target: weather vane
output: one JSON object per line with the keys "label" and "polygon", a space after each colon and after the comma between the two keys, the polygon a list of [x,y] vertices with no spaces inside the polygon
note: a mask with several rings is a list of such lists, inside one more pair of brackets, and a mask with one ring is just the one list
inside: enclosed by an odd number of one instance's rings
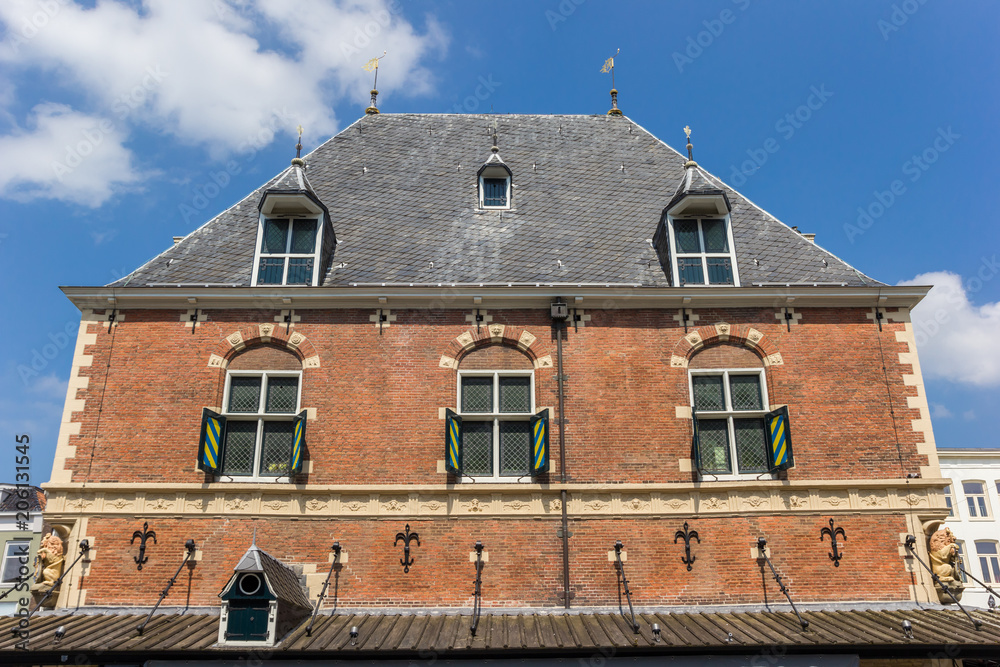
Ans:
{"label": "weather vane", "polygon": [[692,130],[688,125],[683,128],[687,139],[687,144],[686,146],[688,154],[688,161],[685,165],[685,167],[692,166],[697,166],[697,164],[693,159],[693,146],[690,139]]}
{"label": "weather vane", "polygon": [[606,113],[609,115],[614,115],[619,116],[623,113],[618,109],[617,102],[617,94],[618,92],[615,87],[614,72],[614,60],[620,52],[620,48],[617,49],[615,54],[606,60],[601,70],[602,73],[606,73],[610,72],[612,76],[612,88],[610,92],[612,100],[612,108]]}
{"label": "weather vane", "polygon": [[374,77],[373,86],[371,92],[371,104],[366,110],[366,114],[378,114],[379,110],[377,108],[376,99],[378,94],[377,85],[377,79],[379,63],[381,59],[385,57],[387,52],[384,49],[382,56],[371,58],[363,67],[364,71],[374,72]]}

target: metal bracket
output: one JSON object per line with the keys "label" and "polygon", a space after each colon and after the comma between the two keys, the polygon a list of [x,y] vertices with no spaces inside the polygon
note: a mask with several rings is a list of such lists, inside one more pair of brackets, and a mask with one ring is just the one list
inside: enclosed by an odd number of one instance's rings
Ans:
{"label": "metal bracket", "polygon": [[[340,562],[342,548],[339,541],[333,543],[331,549],[334,553],[334,558],[316,602],[310,621],[306,629],[306,635],[311,636],[313,626],[315,619],[323,600],[327,597],[326,592],[329,585],[330,579]],[[334,610],[336,610],[337,602],[337,588],[335,585],[334,600]]]}
{"label": "metal bracket", "polygon": [[481,578],[483,566],[482,556],[484,547],[481,541],[477,540],[474,547],[477,555],[476,566],[476,578],[474,582],[475,587],[474,592],[474,596],[473,617],[470,629],[471,634],[475,637],[477,630],[481,612],[481,600],[482,596],[481,587]]}
{"label": "metal bracket", "polygon": [[[639,634],[639,627],[635,620],[635,616],[627,579],[624,572],[624,566],[621,558],[622,542],[619,540],[615,542],[614,548],[616,559],[616,569],[618,581],[618,601],[619,611],[623,618],[629,622],[635,634]],[[622,602],[621,597],[623,587],[629,608],[629,616],[626,616],[622,607]]]}
{"label": "metal bracket", "polygon": [[787,588],[783,583],[780,576],[775,569],[767,554],[766,547],[767,543],[765,537],[759,537],[757,541],[757,546],[760,553],[760,558],[765,560],[770,569],[774,579],[779,586],[779,590],[786,598],[791,606],[793,611],[797,617],[803,630],[808,628],[809,622],[802,617],[795,606],[791,598]]}
{"label": "metal bracket", "polygon": [[181,564],[178,568],[173,577],[169,579],[165,588],[161,593],[157,602],[151,610],[144,621],[136,628],[140,636],[142,635],[145,627],[149,622],[156,611],[175,583],[177,578],[185,565],[189,563],[190,559],[194,556],[196,545],[194,539],[188,539],[185,543],[186,554]]}
{"label": "metal bracket", "polygon": [[[557,537],[561,539],[562,537],[563,539],[563,530],[564,529],[561,528],[557,529]],[[566,531],[566,537],[569,538],[573,537],[574,532],[570,531]]]}
{"label": "metal bracket", "polygon": [[912,535],[908,535],[905,539],[905,547],[912,557],[926,569],[931,575],[933,582],[942,588],[943,591],[948,594],[973,624],[974,628],[978,631],[983,623],[977,619],[973,618],[961,603],[958,598],[947,584],[940,580],[939,576],[933,572],[933,569],[917,556],[915,548],[916,542],[916,537]]}

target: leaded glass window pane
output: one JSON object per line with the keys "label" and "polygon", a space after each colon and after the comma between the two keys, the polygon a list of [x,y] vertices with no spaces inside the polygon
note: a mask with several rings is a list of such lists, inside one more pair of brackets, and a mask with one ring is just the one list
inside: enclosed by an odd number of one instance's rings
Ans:
{"label": "leaded glass window pane", "polygon": [[466,474],[474,476],[493,476],[493,421],[471,421],[465,420],[462,425],[463,449],[463,467]]}
{"label": "leaded glass window pane", "polygon": [[259,474],[263,476],[276,476],[287,474],[293,434],[294,422],[290,421],[269,421],[264,423]]}
{"label": "leaded glass window pane", "polygon": [[733,274],[730,258],[709,257],[706,260],[708,267],[709,284],[733,284]]}
{"label": "leaded glass window pane", "polygon": [[712,253],[719,253],[728,252],[728,238],[724,220],[703,220],[702,225],[705,247],[705,252]]}
{"label": "leaded glass window pane", "polygon": [[699,455],[702,470],[709,473],[722,474],[731,473],[730,455],[728,435],[728,422],[724,420],[708,420],[698,419],[699,439]]}
{"label": "leaded glass window pane", "polygon": [[732,407],[733,410],[763,410],[762,396],[760,384],[760,379],[758,375],[730,375],[730,384]]}
{"label": "leaded glass window pane", "polygon": [[517,412],[529,412],[531,408],[531,390],[529,377],[506,377],[500,376],[499,383],[500,412],[506,413]]}
{"label": "leaded glass window pane", "polygon": [[677,258],[680,285],[695,284],[704,284],[704,276],[702,262],[701,258]]}
{"label": "leaded glass window pane", "polygon": [[676,220],[674,223],[674,228],[677,244],[678,252],[683,253],[700,253],[701,249],[698,236],[698,225],[696,220]]}
{"label": "leaded glass window pane", "polygon": [[530,441],[530,424],[526,421],[501,421],[499,426],[500,436],[500,476],[519,476],[527,474],[527,464]]}
{"label": "leaded glass window pane", "polygon": [[271,413],[293,413],[297,407],[298,389],[298,377],[268,377],[266,412]]}
{"label": "leaded glass window pane", "polygon": [[506,191],[506,179],[494,178],[483,178],[484,196],[484,206],[506,206],[507,202]]}
{"label": "leaded glass window pane", "polygon": [[750,419],[738,418],[733,420],[737,455],[738,469],[739,473],[765,473],[769,468],[767,457],[763,419]]}
{"label": "leaded glass window pane", "polygon": [[284,219],[267,219],[265,223],[264,235],[261,252],[267,254],[282,253],[286,253],[286,246],[288,226],[288,220]]}
{"label": "leaded glass window pane", "polygon": [[312,284],[314,257],[291,257],[288,259],[289,265],[288,274],[286,284],[292,285],[295,284]]}
{"label": "leaded glass window pane", "polygon": [[280,257],[275,258],[261,257],[260,261],[257,284],[281,284],[283,279],[284,267],[285,259]]}
{"label": "leaded glass window pane", "polygon": [[694,375],[692,378],[694,397],[694,407],[696,411],[709,410],[725,410],[725,402],[723,390],[723,380],[722,376],[708,375]]}
{"label": "leaded glass window pane", "polygon": [[230,381],[230,388],[228,412],[235,413],[257,413],[260,405],[261,376],[231,376]]}
{"label": "leaded glass window pane", "polygon": [[303,254],[315,253],[316,221],[310,220],[296,220],[294,222],[290,249],[290,253]]}
{"label": "leaded glass window pane", "polygon": [[462,413],[493,413],[493,376],[464,376],[462,380]]}
{"label": "leaded glass window pane", "polygon": [[257,421],[237,421],[229,420],[226,429],[226,449],[222,469],[223,474],[233,476],[250,476],[253,471],[254,452],[256,443]]}

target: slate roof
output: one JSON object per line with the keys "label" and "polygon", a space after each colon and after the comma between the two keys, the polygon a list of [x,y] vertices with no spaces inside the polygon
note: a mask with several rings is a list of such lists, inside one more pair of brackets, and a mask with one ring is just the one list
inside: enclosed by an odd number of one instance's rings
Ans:
{"label": "slate roof", "polygon": [[278,599],[305,608],[311,608],[311,604],[303,591],[302,586],[296,573],[277,559],[253,544],[241,558],[234,568],[234,572],[256,572],[263,573],[269,586]]}
{"label": "slate roof", "polygon": [[[0,489],[0,512],[16,512],[18,511],[39,512],[45,509],[47,501],[43,490],[37,487],[31,486],[27,487],[27,495],[23,500],[18,488],[13,485],[9,487]],[[18,507],[18,502],[24,500],[30,504],[26,509],[24,506]]]}
{"label": "slate roof", "polygon": [[[689,612],[637,613],[638,634],[634,634],[620,614],[581,611],[577,613],[486,613],[481,618],[476,636],[471,635],[469,614],[377,611],[318,616],[310,637],[304,620],[268,652],[272,660],[327,660],[335,658],[447,657],[563,657],[603,655],[759,655],[856,653],[864,657],[925,658],[932,652],[946,649],[948,658],[1000,658],[1000,622],[995,614],[981,610],[969,610],[982,625],[977,631],[959,609],[802,611],[810,627],[804,632],[793,614],[785,611]],[[76,657],[100,657],[102,662],[203,657],[210,660],[245,655],[245,649],[217,645],[219,615],[200,613],[155,615],[141,636],[135,631],[145,613],[95,613],[84,608],[73,612],[42,612],[30,619],[30,651],[14,650],[15,638],[10,631],[19,622],[16,617],[0,618],[0,662],[55,664],[80,664]],[[913,638],[907,638],[900,627],[905,619],[911,622]],[[53,636],[60,625],[66,630],[61,641]],[[358,627],[358,636],[353,645],[349,629]],[[654,622],[661,628],[659,641],[652,632]]]}
{"label": "slate roof", "polygon": [[[667,288],[669,281],[650,242],[684,172],[685,157],[626,117],[571,115],[523,115],[367,114],[304,157],[310,184],[330,212],[338,243],[321,284],[329,287],[357,284],[624,283]],[[113,286],[181,285],[250,285],[260,196],[277,183],[276,177]],[[706,172],[697,175],[725,192],[731,203],[736,253],[742,284],[829,283],[857,286],[878,284],[782,223]],[[492,121],[498,124],[499,148],[513,173],[512,210],[478,210],[476,172],[490,156]],[[804,210],[798,224],[808,225],[810,212]],[[293,175],[283,171],[284,186]]]}
{"label": "slate roof", "polygon": [[675,191],[674,195],[664,209],[670,209],[686,195],[720,195],[727,199],[726,192],[721,185],[714,183],[706,173],[698,165],[694,164],[685,168],[683,176]]}

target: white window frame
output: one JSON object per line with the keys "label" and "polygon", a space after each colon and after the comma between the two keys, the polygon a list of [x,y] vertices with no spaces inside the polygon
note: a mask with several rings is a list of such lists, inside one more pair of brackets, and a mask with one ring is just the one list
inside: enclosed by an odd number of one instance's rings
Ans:
{"label": "white window frame", "polygon": [[[252,275],[251,286],[261,286],[270,287],[287,286],[287,276],[290,262],[289,258],[314,258],[312,281],[308,285],[315,286],[319,285],[320,263],[320,256],[322,245],[322,232],[321,219],[313,215],[294,215],[268,216],[260,215],[258,222],[257,241],[255,251]],[[286,236],[285,253],[262,253],[266,220],[289,220],[289,230]],[[314,247],[312,253],[291,253],[292,229],[295,221],[313,221],[316,226],[316,233],[314,237]],[[259,283],[260,264],[262,257],[275,258],[282,258],[284,262],[281,283]],[[290,286],[295,287],[306,286],[298,283]]]}
{"label": "white window frame", "polygon": [[[262,449],[263,424],[267,421],[293,421],[301,411],[302,383],[302,371],[231,370],[227,372],[221,413],[227,420],[227,439],[229,424],[238,421],[257,421],[254,455],[251,468],[252,474],[248,476],[242,475],[236,476],[221,471],[225,469],[225,459],[221,462],[219,476],[234,482],[262,482],[266,483],[289,482],[291,477],[287,474],[274,476],[259,475],[259,465]],[[267,382],[269,377],[297,377],[297,393],[295,411],[288,413],[269,413],[264,411],[266,406]],[[261,392],[257,412],[229,412],[229,403],[232,377],[249,377],[261,377]]]}
{"label": "white window frame", "polygon": [[[692,413],[692,419],[697,419],[700,414],[708,419],[726,419],[728,426],[728,436],[730,459],[733,472],[727,474],[721,473],[699,472],[700,479],[714,481],[741,480],[768,480],[776,478],[772,472],[754,473],[740,473],[737,455],[734,422],[734,418],[759,418],[764,421],[766,413],[771,412],[764,368],[707,368],[705,369],[689,369],[689,403]],[[718,411],[696,411],[694,400],[693,379],[697,375],[722,375],[726,410]],[[762,404],[762,410],[733,410],[729,380],[730,375],[757,375],[760,381]],[[765,449],[767,448],[766,435],[766,424],[765,427]]]}
{"label": "white window frame", "polygon": [[[975,540],[976,552],[976,556],[979,560],[982,581],[988,584],[995,584],[1000,583],[1000,579],[996,575],[997,571],[1000,570],[1000,541],[988,540]],[[991,554],[980,554],[979,544],[993,544],[995,552]]]}
{"label": "white window frame", "polygon": [[512,206],[512,178],[508,175],[502,178],[505,180],[506,195],[506,205],[502,206],[485,205],[485,179],[500,179],[501,177],[493,176],[480,175],[478,184],[479,208],[486,210],[510,210]]}
{"label": "white window frame", "polygon": [[945,486],[944,497],[946,505],[949,510],[948,518],[958,518],[953,486],[954,483]]}
{"label": "white window frame", "polygon": [[[986,481],[982,480],[962,480],[962,492],[965,503],[965,508],[968,512],[970,521],[992,521],[992,510],[988,491],[989,487]],[[983,494],[970,494],[966,492],[965,484],[972,483],[980,484],[983,490]],[[973,498],[982,498],[982,505],[985,509],[985,514],[979,514],[980,508],[969,504]]]}
{"label": "white window frame", "polygon": [[[12,547],[15,548],[20,544],[24,544],[28,546],[28,562],[25,564],[28,568],[28,574],[24,576],[24,580],[28,580],[30,576],[31,570],[30,564],[31,560],[30,552],[31,548],[31,539],[14,538],[8,540],[4,543],[2,560],[0,560],[0,578],[7,569],[8,561],[13,559],[20,569],[21,563],[17,561],[19,554],[11,554]],[[15,579],[0,582],[0,586],[9,587],[16,585],[21,580],[19,573]]]}
{"label": "white window frame", "polygon": [[960,580],[964,583],[968,583],[968,579],[965,573],[970,571],[966,542],[963,540],[956,540],[955,544],[958,548],[959,552],[958,552],[961,565],[959,570]]}
{"label": "white window frame", "polygon": [[[671,265],[673,285],[680,287],[741,287],[736,257],[731,215],[727,213],[725,216],[715,215],[693,215],[667,216],[667,223],[671,253]],[[729,252],[725,253],[709,253],[704,251],[703,220],[725,220]],[[674,221],[690,221],[697,220],[701,253],[680,253],[675,233]],[[678,262],[678,255],[691,258],[700,257],[702,261],[703,277],[705,282],[701,284],[687,283],[681,286]],[[729,258],[732,266],[733,284],[709,284],[709,279],[707,261],[710,257]]]}
{"label": "white window frame", "polygon": [[[536,414],[535,375],[534,370],[459,370],[457,374],[456,389],[456,413],[463,419],[463,428],[466,421],[493,421],[493,476],[471,475],[463,475],[463,477],[470,477],[478,483],[529,483],[533,481],[527,468],[527,457],[525,461],[525,473],[520,476],[500,476],[500,440],[499,425],[500,421],[528,421]],[[462,377],[475,377],[492,377],[494,382],[493,401],[493,413],[471,412],[467,413],[462,411]],[[530,394],[529,411],[524,413],[499,412],[499,379],[502,376],[528,377]]]}

